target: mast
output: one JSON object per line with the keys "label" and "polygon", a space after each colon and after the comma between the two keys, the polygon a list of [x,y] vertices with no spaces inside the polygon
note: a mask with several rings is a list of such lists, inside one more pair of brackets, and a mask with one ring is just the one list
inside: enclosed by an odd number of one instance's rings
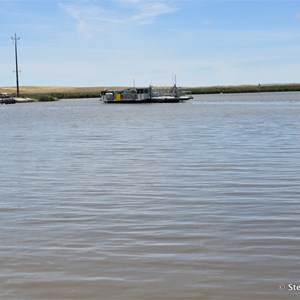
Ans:
{"label": "mast", "polygon": [[15,37],[11,37],[12,40],[14,40],[15,46],[15,58],[16,72],[15,70],[16,74],[16,81],[17,97],[21,96],[20,95],[19,90],[19,78],[18,61],[17,46],[17,42],[20,38],[19,36],[17,39],[16,32],[14,36]]}

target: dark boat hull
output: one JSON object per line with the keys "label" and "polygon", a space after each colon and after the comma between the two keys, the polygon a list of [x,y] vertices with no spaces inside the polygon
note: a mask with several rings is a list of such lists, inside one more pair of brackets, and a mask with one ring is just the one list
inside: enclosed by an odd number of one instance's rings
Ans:
{"label": "dark boat hull", "polygon": [[194,97],[181,97],[179,98],[153,98],[138,100],[130,99],[122,100],[116,101],[118,100],[103,100],[104,103],[111,104],[140,104],[159,103],[175,103],[184,102],[189,100],[193,98]]}
{"label": "dark boat hull", "polygon": [[13,98],[0,98],[0,104],[15,104],[16,102],[17,101]]}

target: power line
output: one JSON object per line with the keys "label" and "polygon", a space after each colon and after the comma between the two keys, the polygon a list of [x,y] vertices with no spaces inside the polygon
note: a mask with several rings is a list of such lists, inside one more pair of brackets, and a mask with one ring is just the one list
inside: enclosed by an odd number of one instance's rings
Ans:
{"label": "power line", "polygon": [[17,42],[20,38],[21,37],[17,37],[16,32],[14,36],[15,37],[11,37],[12,40],[14,40],[15,46],[15,56],[16,72],[16,83],[17,93],[17,97],[21,96],[20,95],[19,90],[19,78],[18,74],[19,76],[18,63],[18,57],[17,46]]}

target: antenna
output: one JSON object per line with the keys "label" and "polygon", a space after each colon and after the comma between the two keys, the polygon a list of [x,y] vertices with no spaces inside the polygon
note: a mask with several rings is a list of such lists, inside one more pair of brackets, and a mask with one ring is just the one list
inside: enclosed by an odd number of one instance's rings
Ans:
{"label": "antenna", "polygon": [[11,37],[12,40],[14,40],[15,46],[15,56],[16,72],[16,83],[17,93],[17,97],[21,96],[20,95],[19,90],[19,78],[18,74],[19,74],[18,66],[18,62],[17,47],[17,42],[20,38],[21,37],[17,37],[16,32],[14,36],[15,37]]}

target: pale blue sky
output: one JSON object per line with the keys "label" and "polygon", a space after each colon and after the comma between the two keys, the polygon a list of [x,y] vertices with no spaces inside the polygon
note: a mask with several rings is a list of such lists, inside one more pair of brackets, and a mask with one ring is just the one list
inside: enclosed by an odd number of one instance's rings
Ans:
{"label": "pale blue sky", "polygon": [[15,82],[14,47],[11,38],[16,32],[20,39],[18,46],[19,53],[20,85],[102,86],[132,85],[134,79],[137,86],[148,85],[172,85],[172,74],[177,74],[178,85],[193,86],[226,85],[300,82],[300,1],[206,0],[42,0],[0,0],[0,86],[13,86]]}

